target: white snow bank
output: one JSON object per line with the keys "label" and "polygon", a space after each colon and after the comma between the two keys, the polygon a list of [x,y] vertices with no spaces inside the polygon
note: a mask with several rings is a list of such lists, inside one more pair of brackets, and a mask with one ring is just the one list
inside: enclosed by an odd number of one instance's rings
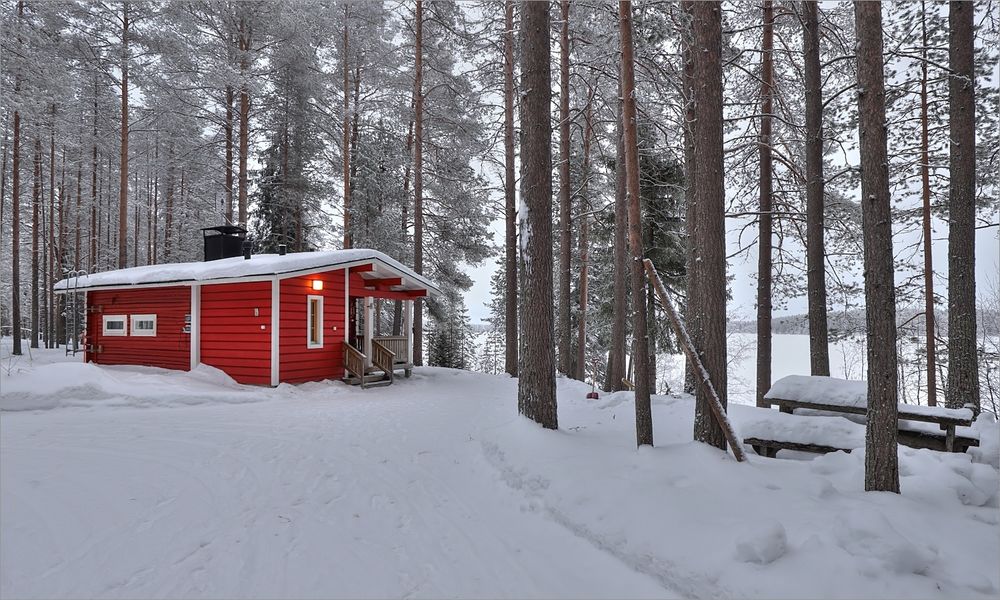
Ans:
{"label": "white snow bank", "polygon": [[384,253],[370,249],[349,249],[344,250],[292,253],[284,255],[272,254],[256,254],[248,261],[241,256],[211,261],[160,264],[122,269],[97,273],[81,277],[77,280],[63,280],[56,283],[53,289],[62,290],[75,286],[82,288],[106,286],[123,286],[156,283],[207,281],[217,279],[281,274],[326,267],[334,268],[338,266],[369,261],[381,262],[408,278],[421,284],[437,294],[438,288],[432,282]]}
{"label": "white snow bank", "polygon": [[[779,399],[803,402],[808,402],[856,408],[867,408],[867,381],[849,380],[825,376],[813,376],[791,375],[777,380],[765,395],[765,399]],[[905,404],[899,404],[899,412],[922,416],[949,417],[972,420],[973,412],[968,408],[954,409]]]}
{"label": "white snow bank", "polygon": [[[364,390],[329,382],[269,389],[237,385],[213,372],[183,373],[71,365],[59,370],[41,366],[2,378],[5,403],[8,386],[55,405],[82,403],[91,409],[0,412],[0,597],[480,597],[993,598],[1000,589],[1000,470],[983,456],[899,448],[901,495],[863,491],[864,450],[823,455],[808,461],[775,461],[752,456],[739,464],[721,450],[691,441],[693,402],[689,396],[653,397],[655,448],[635,449],[634,408],[629,392],[584,399],[590,387],[563,378],[558,382],[560,431],[547,431],[517,415],[516,379],[440,369],[422,369],[388,387]],[[759,416],[759,408],[729,406],[735,428],[744,433]],[[975,423],[985,450],[997,448],[998,424],[981,419]],[[87,393],[117,396],[131,390],[129,401],[81,400]],[[203,406],[184,406],[175,395],[207,399]],[[267,402],[219,403],[220,398],[272,399]],[[123,409],[120,404],[155,406],[146,410]]]}
{"label": "white snow bank", "polygon": [[763,439],[773,439],[804,444],[812,444],[843,448],[861,448],[865,446],[865,426],[838,416],[811,416],[787,414],[773,409],[749,407],[743,413],[738,432],[739,438],[755,437]]}
{"label": "white snow bank", "polygon": [[16,375],[0,375],[0,411],[29,411],[59,408],[95,408],[121,406],[140,407],[253,402],[275,397],[271,389],[239,385],[221,370],[203,364],[189,372],[139,366],[101,366],[91,363],[82,363],[79,358],[74,362],[59,362],[21,368]]}

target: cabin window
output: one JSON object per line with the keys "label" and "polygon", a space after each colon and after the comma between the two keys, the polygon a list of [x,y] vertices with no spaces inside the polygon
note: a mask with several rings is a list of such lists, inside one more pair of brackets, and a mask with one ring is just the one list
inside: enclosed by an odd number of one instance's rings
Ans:
{"label": "cabin window", "polygon": [[157,318],[155,314],[133,314],[131,317],[131,336],[143,336],[156,337],[156,332]]}
{"label": "cabin window", "polygon": [[323,296],[315,295],[309,295],[307,298],[307,348],[323,348]]}
{"label": "cabin window", "polygon": [[126,324],[126,315],[103,315],[103,335],[108,336],[123,336],[127,335]]}

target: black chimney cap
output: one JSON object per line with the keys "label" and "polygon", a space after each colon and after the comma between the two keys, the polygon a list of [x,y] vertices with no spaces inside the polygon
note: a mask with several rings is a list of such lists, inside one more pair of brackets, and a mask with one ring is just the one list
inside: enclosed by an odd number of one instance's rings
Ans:
{"label": "black chimney cap", "polygon": [[203,235],[210,235],[203,232],[214,231],[222,235],[233,235],[246,234],[247,230],[243,227],[238,225],[223,225],[219,226],[202,228]]}

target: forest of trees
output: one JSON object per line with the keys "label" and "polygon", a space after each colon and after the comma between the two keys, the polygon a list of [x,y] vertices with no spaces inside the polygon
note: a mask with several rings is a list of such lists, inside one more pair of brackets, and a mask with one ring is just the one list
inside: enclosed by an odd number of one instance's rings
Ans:
{"label": "forest of trees", "polygon": [[[63,304],[51,286],[68,274],[199,259],[201,227],[230,223],[246,226],[258,252],[365,247],[381,250],[441,284],[445,297],[422,303],[414,315],[416,364],[428,363],[472,368],[471,327],[463,300],[470,266],[497,260],[487,337],[488,369],[519,375],[519,410],[549,428],[557,427],[556,374],[591,381],[608,391],[635,388],[638,444],[653,444],[649,396],[657,391],[656,356],[680,351],[642,267],[650,258],[678,307],[724,406],[729,261],[757,256],[757,397],[771,385],[772,315],[791,298],[807,297],[811,374],[830,374],[829,340],[843,333],[826,315],[876,306],[865,318],[873,428],[895,420],[898,379],[897,336],[921,336],[924,403],[979,404],[981,385],[995,389],[997,351],[977,331],[975,231],[998,229],[1000,152],[1000,13],[994,3],[910,1],[819,4],[812,1],[652,2],[480,0],[466,3],[412,0],[371,2],[3,0],[0,217],[0,329],[20,355],[23,345],[54,347],[67,340]],[[697,396],[694,438],[725,448],[724,433],[710,413],[711,398],[692,372],[686,387]],[[893,490],[894,462],[880,465],[869,487]],[[933,239],[947,239],[948,269],[933,268]],[[400,307],[385,302],[379,311],[386,327],[400,328]]]}

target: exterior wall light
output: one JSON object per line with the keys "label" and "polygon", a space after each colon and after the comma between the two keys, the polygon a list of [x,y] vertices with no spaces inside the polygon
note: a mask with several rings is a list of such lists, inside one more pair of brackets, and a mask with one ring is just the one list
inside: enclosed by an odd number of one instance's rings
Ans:
{"label": "exterior wall light", "polygon": [[323,280],[317,279],[311,281],[311,286],[312,290],[319,291],[323,290]]}

